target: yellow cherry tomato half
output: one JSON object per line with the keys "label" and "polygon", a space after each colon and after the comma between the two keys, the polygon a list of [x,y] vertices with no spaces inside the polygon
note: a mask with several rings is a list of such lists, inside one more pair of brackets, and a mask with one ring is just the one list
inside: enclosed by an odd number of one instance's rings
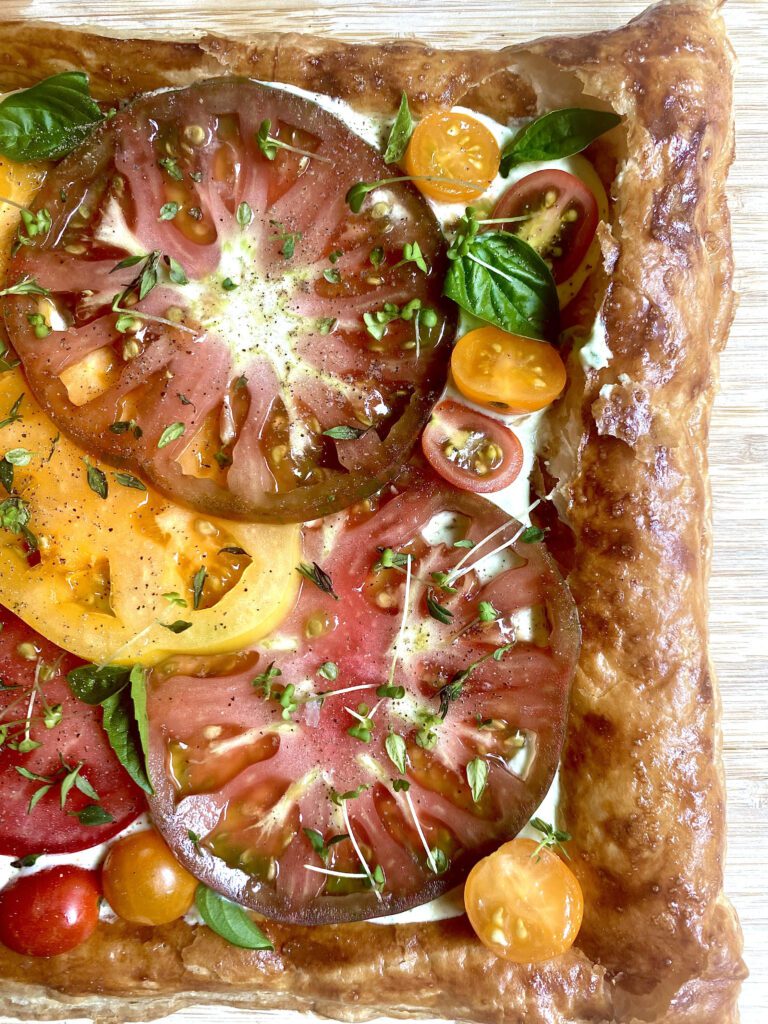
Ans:
{"label": "yellow cherry tomato half", "polygon": [[110,847],[102,869],[102,883],[105,897],[116,914],[124,920],[143,925],[160,925],[176,920],[188,911],[194,898],[197,881],[175,858],[156,830],[150,829],[135,833],[117,841]]}
{"label": "yellow cherry tomato half", "polygon": [[[404,160],[408,174],[422,179],[414,182],[423,194],[440,201],[458,202],[476,199],[486,190],[498,172],[500,160],[499,145],[490,130],[478,120],[464,113],[450,111],[430,114],[420,121],[413,133]],[[423,180],[424,177],[448,179],[444,181]]]}
{"label": "yellow cherry tomato half", "polygon": [[481,942],[499,957],[517,963],[534,963],[560,955],[572,946],[580,928],[583,915],[583,897],[580,884],[571,870],[557,854],[547,848],[537,851],[538,843],[530,839],[519,838],[507,843],[475,865],[467,879],[464,896],[467,915]]}
{"label": "yellow cherry tomato half", "polygon": [[451,369],[456,386],[464,397],[483,405],[509,413],[526,413],[544,408],[560,395],[566,384],[566,372],[564,364],[556,350],[548,343],[508,333],[498,328],[490,326],[473,330],[461,337],[454,347],[451,358]]}

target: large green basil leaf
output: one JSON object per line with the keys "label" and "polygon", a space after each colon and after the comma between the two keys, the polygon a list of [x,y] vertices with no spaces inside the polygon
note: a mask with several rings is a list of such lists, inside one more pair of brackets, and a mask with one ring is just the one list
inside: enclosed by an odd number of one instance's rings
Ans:
{"label": "large green basil leaf", "polygon": [[90,96],[88,78],[83,72],[69,71],[48,78],[27,89],[7,96],[0,104],[0,154],[20,162],[58,159],[76,148],[105,117]]}
{"label": "large green basil leaf", "polygon": [[137,785],[150,795],[154,792],[149,779],[142,741],[142,737],[147,735],[145,700],[136,702],[130,692],[135,688],[132,681],[130,690],[126,688],[112,695],[103,702],[103,725],[111,745],[120,762]]}
{"label": "large green basil leaf", "polygon": [[273,950],[274,946],[244,909],[201,883],[197,888],[195,898],[197,908],[206,925],[212,930],[232,944],[243,948],[252,949]]}
{"label": "large green basil leaf", "polygon": [[580,152],[594,140],[620,123],[621,117],[612,112],[578,108],[566,108],[548,112],[522,128],[503,150],[499,172],[506,178],[512,168],[522,163],[560,159]]}
{"label": "large green basil leaf", "polygon": [[556,286],[546,263],[534,249],[514,234],[501,231],[478,234],[464,249],[463,254],[452,260],[444,284],[444,294],[469,313],[510,333],[553,342],[557,342],[559,326],[559,306]]}
{"label": "large green basil leaf", "polygon": [[130,667],[111,665],[101,665],[87,664],[71,670],[67,675],[69,687],[74,696],[81,701],[90,705],[98,705],[128,685],[131,671]]}

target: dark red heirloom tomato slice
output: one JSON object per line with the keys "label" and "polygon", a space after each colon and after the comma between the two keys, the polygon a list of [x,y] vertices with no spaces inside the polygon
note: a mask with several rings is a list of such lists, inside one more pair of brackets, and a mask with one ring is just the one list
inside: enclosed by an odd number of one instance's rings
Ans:
{"label": "dark red heirloom tomato slice", "polygon": [[542,544],[521,542],[519,524],[482,498],[444,487],[435,477],[420,476],[406,489],[307,529],[307,573],[295,611],[259,649],[228,664],[180,663],[154,672],[148,701],[153,820],[177,856],[193,874],[224,894],[271,917],[308,924],[362,919],[400,911],[434,898],[462,879],[476,860],[522,828],[550,785],[561,750],[568,693],[579,645],[578,619],[569,593]]}
{"label": "dark red heirloom tomato slice", "polygon": [[[82,662],[58,648],[6,610],[0,609],[0,788],[0,854],[22,857],[29,854],[74,852],[101,843],[116,834],[146,808],[144,796],[127,775],[111,748],[101,725],[101,709],[80,703],[70,692],[65,674]],[[89,825],[77,815],[95,803],[113,819],[105,824]],[[76,776],[65,784],[65,779],[79,766]],[[62,783],[65,787],[62,809]],[[89,787],[98,795],[97,802]]]}
{"label": "dark red heirloom tomato slice", "polygon": [[480,493],[495,492],[512,483],[519,475],[523,462],[523,448],[515,434],[502,423],[457,402],[443,401],[435,407],[422,435],[422,448],[429,463],[445,480],[459,488]]}
{"label": "dark red heirloom tomato slice", "polygon": [[20,877],[0,892],[0,942],[16,952],[27,956],[46,957],[58,955],[73,949],[91,936],[98,922],[100,890],[98,873],[80,867],[63,865]]}
{"label": "dark red heirloom tomato slice", "polygon": [[[112,119],[51,172],[36,204],[52,216],[51,230],[20,247],[8,270],[12,284],[29,276],[52,295],[10,295],[4,305],[6,323],[35,395],[59,426],[93,453],[135,470],[172,498],[214,515],[252,520],[302,521],[346,506],[379,489],[404,464],[444,380],[455,315],[441,295],[446,258],[440,229],[424,198],[408,183],[382,186],[355,215],[344,200],[352,183],[392,177],[378,153],[333,116],[307,99],[247,80],[227,78],[143,97]],[[428,272],[403,257],[406,244],[418,245]]]}
{"label": "dark red heirloom tomato slice", "polygon": [[599,217],[597,200],[590,189],[575,175],[556,169],[546,169],[526,175],[502,194],[490,217],[495,218],[525,216],[526,220],[505,226],[506,230],[512,231],[537,250],[550,265],[555,282],[559,284],[568,279],[577,269],[584,258],[595,235]]}

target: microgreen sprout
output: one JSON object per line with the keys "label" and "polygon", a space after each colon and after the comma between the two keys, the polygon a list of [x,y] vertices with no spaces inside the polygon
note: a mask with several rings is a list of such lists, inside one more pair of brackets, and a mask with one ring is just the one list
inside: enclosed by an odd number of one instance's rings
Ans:
{"label": "microgreen sprout", "polygon": [[274,161],[279,148],[296,154],[305,157],[329,164],[334,163],[330,158],[293,146],[271,135],[271,120],[265,119],[260,124],[256,137],[258,147],[262,154],[270,161]]}

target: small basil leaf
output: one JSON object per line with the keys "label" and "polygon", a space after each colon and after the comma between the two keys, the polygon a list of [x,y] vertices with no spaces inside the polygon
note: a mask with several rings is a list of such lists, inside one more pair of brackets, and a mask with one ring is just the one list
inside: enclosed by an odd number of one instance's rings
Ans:
{"label": "small basil leaf", "polygon": [[121,666],[107,665],[100,666],[89,664],[73,669],[67,674],[67,678],[70,690],[77,699],[89,705],[99,705],[128,685],[130,677],[130,668]]}
{"label": "small basil leaf", "polygon": [[582,151],[594,140],[620,123],[621,117],[612,112],[577,108],[566,108],[548,112],[522,128],[503,150],[500,167],[500,174],[506,178],[512,168],[523,163],[564,158]]}
{"label": "small basil leaf", "polygon": [[129,691],[125,690],[111,696],[103,702],[103,725],[111,745],[120,762],[137,785],[150,795],[154,792],[149,781],[141,745],[141,739],[135,716],[134,704]]}
{"label": "small basil leaf", "polygon": [[323,435],[336,440],[355,440],[360,438],[366,430],[346,425],[334,426],[322,432]]}
{"label": "small basil leaf", "polygon": [[399,162],[404,155],[409,141],[414,129],[414,124],[408,102],[407,95],[403,91],[398,112],[390,133],[384,156],[384,160],[387,164]]}
{"label": "small basil leaf", "polygon": [[557,291],[551,272],[544,261],[534,249],[514,234],[502,231],[482,233],[473,240],[464,254],[452,261],[444,282],[444,293],[469,313],[510,333],[555,342],[558,336],[559,310]]}
{"label": "small basil leaf", "polygon": [[193,623],[191,622],[179,619],[170,624],[160,623],[162,626],[175,634],[179,634],[192,627]]}
{"label": "small basil leaf", "polygon": [[406,769],[407,749],[405,741],[399,734],[393,733],[389,733],[386,738],[385,743],[385,749],[390,759],[401,774],[405,774]]}
{"label": "small basil leaf", "polygon": [[484,758],[477,757],[468,763],[466,769],[467,780],[471,790],[473,800],[476,804],[480,800],[486,787],[488,778],[489,770],[488,762]]}
{"label": "small basil leaf", "polygon": [[114,817],[102,807],[96,804],[90,804],[76,812],[69,812],[70,815],[76,817],[83,826],[98,826],[110,823],[114,821]]}
{"label": "small basil leaf", "polygon": [[274,950],[273,945],[244,909],[201,883],[196,889],[195,902],[198,910],[206,925],[213,931],[232,944],[241,948],[263,950]]}
{"label": "small basil leaf", "polygon": [[0,154],[20,162],[58,159],[75,149],[104,117],[97,105],[90,96],[87,76],[83,72],[69,71],[48,78],[27,89],[7,96],[0,104]]}

